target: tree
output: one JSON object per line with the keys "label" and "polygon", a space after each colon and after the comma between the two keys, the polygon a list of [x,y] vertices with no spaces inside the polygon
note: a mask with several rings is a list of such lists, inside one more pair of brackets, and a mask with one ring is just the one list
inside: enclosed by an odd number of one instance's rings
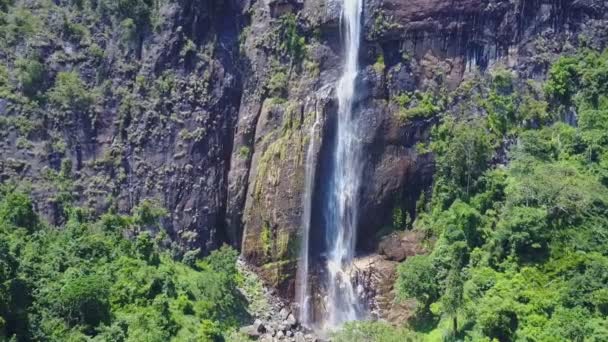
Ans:
{"label": "tree", "polygon": [[109,292],[109,286],[107,280],[103,277],[96,274],[88,275],[74,276],[68,278],[58,294],[57,300],[56,304],[60,313],[64,316],[66,321],[71,327],[80,324],[84,325],[90,329],[97,327],[101,323],[107,323],[110,317]]}
{"label": "tree", "polygon": [[548,74],[548,80],[545,86],[545,91],[550,98],[558,99],[565,104],[569,104],[574,93],[577,82],[578,73],[577,68],[577,59],[573,57],[561,57],[551,67]]}
{"label": "tree", "polygon": [[61,111],[80,112],[88,112],[95,99],[91,92],[80,78],[79,74],[73,70],[69,72],[60,72],[56,77],[54,87],[50,90],[48,95],[51,102]]}
{"label": "tree", "polygon": [[452,317],[453,327],[453,332],[455,336],[458,331],[458,322],[457,320],[458,312],[463,302],[463,282],[460,274],[459,269],[454,269],[449,273],[446,283],[446,289],[443,296],[441,301],[443,312]]}
{"label": "tree", "polygon": [[438,290],[435,279],[433,265],[431,256],[427,255],[418,255],[407,258],[405,262],[400,265],[398,269],[397,293],[400,298],[415,298],[422,304],[427,307],[437,299],[438,295]]}
{"label": "tree", "polygon": [[38,228],[38,218],[34,211],[32,202],[28,196],[18,191],[13,191],[5,195],[5,196],[0,205],[0,221],[8,223],[17,227],[25,228],[31,232]]}
{"label": "tree", "polygon": [[44,66],[37,59],[18,59],[15,63],[19,85],[25,95],[32,98],[38,95],[44,80]]}

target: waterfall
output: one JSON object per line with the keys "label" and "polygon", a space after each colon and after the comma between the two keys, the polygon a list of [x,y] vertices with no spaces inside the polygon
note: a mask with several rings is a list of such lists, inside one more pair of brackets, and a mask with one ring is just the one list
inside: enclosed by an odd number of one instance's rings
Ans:
{"label": "waterfall", "polygon": [[[358,72],[358,58],[361,28],[362,0],[344,0],[340,25],[344,44],[344,55],[343,72],[336,85],[338,107],[335,144],[331,172],[328,182],[328,194],[327,203],[324,209],[326,229],[327,262],[326,267],[326,286],[327,294],[325,306],[326,312],[322,322],[322,328],[330,330],[345,322],[359,319],[363,310],[352,282],[350,273],[355,251],[360,180],[362,168],[359,127],[353,112],[353,104],[355,96],[355,84]],[[310,131],[310,141],[306,157],[301,240],[300,253],[296,281],[296,292],[295,299],[299,307],[299,320],[302,325],[309,326],[319,322],[312,322],[312,309],[309,279],[309,245],[312,204],[315,180],[316,131],[319,125],[319,118],[318,113]]]}
{"label": "waterfall", "polygon": [[318,112],[315,112],[315,123],[310,127],[309,138],[310,140],[306,156],[305,167],[305,179],[303,201],[302,231],[299,263],[296,278],[296,302],[299,308],[299,321],[304,326],[309,326],[311,322],[311,311],[309,287],[308,283],[309,265],[309,240],[311,219],[312,201],[312,196],[314,188],[315,176],[316,131],[319,125],[319,117]]}
{"label": "waterfall", "polygon": [[355,84],[358,71],[358,59],[361,24],[362,0],[343,0],[341,23],[342,35],[345,47],[343,73],[337,84],[338,112],[336,138],[330,187],[330,196],[326,213],[327,221],[326,236],[328,249],[327,262],[327,316],[324,323],[327,328],[335,327],[345,322],[358,319],[361,313],[361,308],[348,270],[352,265],[355,249],[360,179],[362,171],[358,124],[353,112],[353,105],[355,94]]}

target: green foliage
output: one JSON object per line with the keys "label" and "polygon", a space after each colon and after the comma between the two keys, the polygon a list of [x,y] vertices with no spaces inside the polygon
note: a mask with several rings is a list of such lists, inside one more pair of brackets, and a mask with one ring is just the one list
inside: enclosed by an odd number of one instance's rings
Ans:
{"label": "green foliage", "polygon": [[222,341],[224,332],[233,331],[246,316],[245,305],[237,289],[240,277],[236,267],[237,251],[224,247],[190,266],[175,261],[157,245],[157,239],[146,232],[129,241],[126,237],[143,228],[140,224],[157,225],[158,211],[143,204],[133,217],[105,214],[98,220],[91,220],[85,211],[72,208],[66,226],[60,229],[41,225],[33,212],[31,202],[24,194],[14,191],[4,191],[0,201],[0,323],[0,339],[35,340],[155,341],[184,340]]}
{"label": "green foliage", "polygon": [[43,34],[44,27],[41,18],[33,14],[27,7],[15,4],[10,5],[5,3],[1,5],[6,6],[8,10],[6,14],[2,13],[2,19],[1,24],[3,28],[0,32],[0,41],[3,47],[7,47],[15,45],[28,39],[31,39]]}
{"label": "green foliage", "polygon": [[373,66],[374,70],[379,74],[383,74],[385,69],[385,65],[384,56],[382,53],[380,53],[377,58]]}
{"label": "green foliage", "polygon": [[94,102],[95,98],[87,88],[77,72],[72,71],[70,72],[61,72],[57,75],[54,86],[49,92],[48,96],[50,101],[59,109],[63,111],[80,112],[87,112]]}
{"label": "green foliage", "polygon": [[181,58],[185,58],[189,56],[191,54],[196,52],[197,48],[196,44],[191,40],[189,39],[188,38],[180,51],[180,56]]}
{"label": "green foliage", "polygon": [[[608,321],[608,255],[605,248],[608,243],[608,162],[607,107],[603,95],[608,84],[608,54],[582,50],[577,58],[561,58],[552,66],[545,89],[551,105],[531,89],[522,97],[516,91],[510,73],[501,70],[494,75],[489,93],[482,103],[488,114],[487,120],[479,118],[465,122],[447,118],[433,131],[430,147],[435,154],[437,167],[432,201],[418,216],[414,226],[430,235],[431,251],[429,255],[408,258],[399,268],[396,290],[401,298],[416,298],[421,305],[414,320],[437,321],[427,336],[476,341],[600,341],[608,336],[605,326]],[[508,165],[494,166],[493,157],[501,147],[495,140],[511,136],[516,142],[508,148]],[[576,106],[578,125],[574,127],[561,123],[550,124],[566,106]]]}
{"label": "green foliage", "polygon": [[475,120],[471,122],[457,122],[451,119],[447,118],[442,124],[433,130],[432,135],[431,149],[436,153],[437,175],[438,173],[433,199],[434,203],[441,203],[443,208],[447,208],[456,197],[461,195],[466,196],[478,186],[479,178],[488,167],[489,162],[493,155],[493,136],[486,130],[483,120]]}
{"label": "green foliage", "polygon": [[438,296],[438,289],[434,280],[434,273],[432,259],[428,256],[420,255],[407,258],[405,262],[400,265],[398,271],[399,277],[396,285],[398,290],[398,294],[403,298],[415,298],[423,305],[427,306],[434,302]]}
{"label": "green foliage", "polygon": [[513,81],[510,72],[503,70],[498,70],[493,76],[490,92],[487,99],[482,103],[488,114],[488,125],[491,131],[498,135],[506,135],[516,123],[516,97],[513,91]]}
{"label": "green foliage", "polygon": [[63,317],[70,326],[83,325],[89,330],[103,322],[108,323],[110,311],[109,299],[109,282],[101,276],[97,275],[72,275],[65,280],[65,284],[56,295],[55,302],[55,310]]}
{"label": "green foliage", "polygon": [[298,33],[298,27],[296,15],[289,13],[281,17],[280,22],[279,38],[280,44],[280,51],[291,59],[292,63],[296,62],[299,63],[304,58],[306,50],[306,43],[305,38]]}
{"label": "green foliage", "polygon": [[15,63],[15,69],[17,73],[17,79],[20,87],[25,95],[32,98],[39,94],[44,78],[44,67],[38,60],[32,59],[18,59]]}
{"label": "green foliage", "polygon": [[[400,121],[404,123],[413,119],[421,119],[428,118],[438,113],[442,110],[442,106],[438,98],[429,92],[415,93],[415,106],[408,108],[402,108],[397,112],[397,116]],[[410,103],[412,97],[404,98],[398,98],[397,101],[404,103],[402,104]]]}
{"label": "green foliage", "polygon": [[549,71],[548,78],[545,88],[546,93],[551,97],[555,98],[565,103],[569,103],[570,102],[577,83],[577,59],[573,57],[562,57],[555,63],[551,67]]}
{"label": "green foliage", "polygon": [[271,96],[280,98],[284,97],[287,90],[288,81],[289,81],[287,74],[282,70],[278,70],[273,73],[267,84],[267,88]]}
{"label": "green foliage", "polygon": [[0,221],[19,227],[27,229],[31,231],[37,229],[38,224],[38,220],[37,216],[34,212],[32,203],[28,196],[10,189],[3,189],[9,193],[4,194],[3,200],[0,204]]}
{"label": "green foliage", "polygon": [[154,4],[154,0],[101,0],[98,6],[99,10],[103,15],[107,15],[113,18],[117,18],[120,22],[128,19],[132,21],[134,28],[139,32],[143,32],[150,24],[152,11]]}
{"label": "green foliage", "polygon": [[347,322],[340,331],[333,334],[332,341],[341,342],[366,342],[370,341],[379,342],[413,342],[423,340],[420,336],[413,332],[403,328],[396,328],[386,323],[378,322],[363,321],[361,322]]}
{"label": "green foliage", "polygon": [[555,119],[548,111],[548,104],[545,100],[541,99],[537,99],[530,94],[526,94],[523,98],[516,114],[518,118],[526,127],[530,128],[531,124],[545,125],[551,123]]}
{"label": "green foliage", "polygon": [[393,98],[393,101],[400,106],[400,107],[405,108],[409,105],[412,100],[411,94],[406,92],[405,92],[398,95]]}
{"label": "green foliage", "polygon": [[134,222],[140,225],[145,226],[153,226],[157,224],[159,219],[160,219],[168,215],[167,210],[154,201],[149,199],[145,199],[132,210],[133,214]]}
{"label": "green foliage", "polygon": [[251,149],[247,146],[241,146],[238,151],[239,155],[242,159],[248,159],[251,153]]}

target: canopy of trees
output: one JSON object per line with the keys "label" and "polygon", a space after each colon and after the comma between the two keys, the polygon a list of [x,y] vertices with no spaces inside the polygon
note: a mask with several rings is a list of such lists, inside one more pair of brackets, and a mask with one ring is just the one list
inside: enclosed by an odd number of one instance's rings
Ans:
{"label": "canopy of trees", "polygon": [[153,224],[161,211],[150,207],[149,202],[137,208],[132,216],[106,214],[98,219],[91,219],[84,210],[76,208],[67,209],[69,218],[65,226],[60,228],[47,226],[36,215],[29,197],[11,187],[4,187],[0,195],[0,340],[81,341],[222,341],[226,332],[233,331],[246,317],[246,304],[236,287],[242,280],[236,268],[237,252],[226,247],[214,252],[207,258],[197,261],[193,259],[186,264],[177,261],[159,246],[162,235],[153,236],[142,229],[143,225]]}

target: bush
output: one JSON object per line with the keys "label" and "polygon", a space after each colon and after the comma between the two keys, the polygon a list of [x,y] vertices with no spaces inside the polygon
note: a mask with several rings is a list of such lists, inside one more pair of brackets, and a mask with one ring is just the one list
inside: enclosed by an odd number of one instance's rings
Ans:
{"label": "bush", "polygon": [[409,342],[420,341],[422,338],[415,333],[404,328],[397,328],[382,322],[363,321],[361,322],[349,322],[345,324],[341,331],[333,334],[332,341],[341,342],[366,342],[370,341],[379,342]]}
{"label": "bush", "polygon": [[548,79],[545,87],[545,91],[548,97],[559,100],[563,103],[569,104],[574,93],[578,81],[577,78],[578,74],[577,69],[577,59],[572,57],[561,57],[558,61],[551,66],[548,75]]}
{"label": "bush", "polygon": [[57,75],[54,86],[49,92],[49,99],[58,109],[73,112],[85,112],[89,111],[95,99],[95,96],[91,94],[77,72],[73,71],[69,72],[61,72]]}
{"label": "bush", "polygon": [[0,222],[5,222],[15,226],[25,228],[30,231],[37,229],[38,223],[38,219],[33,209],[33,203],[27,195],[16,191],[12,191],[6,195],[0,203]]}
{"label": "bush", "polygon": [[241,146],[239,149],[239,156],[243,159],[248,159],[251,153],[251,149],[247,146]]}
{"label": "bush", "polygon": [[109,286],[107,280],[98,275],[85,275],[72,278],[68,278],[65,285],[60,290],[57,300],[58,310],[70,326],[80,325],[84,325],[92,328],[96,327],[101,323],[107,323],[110,317],[110,307],[108,298],[109,294]]}
{"label": "bush", "polygon": [[[421,119],[428,118],[440,112],[442,108],[437,99],[432,93],[427,92],[423,93],[417,93],[415,96],[416,102],[414,107],[399,110],[398,115],[399,120],[403,123],[413,119]],[[398,98],[398,101],[405,103],[409,103],[411,99],[405,98]]]}
{"label": "bush", "polygon": [[126,19],[132,20],[135,30],[140,33],[144,31],[150,24],[153,7],[154,3],[153,0],[103,0],[99,2],[99,9],[103,15],[106,15],[110,17],[118,18],[119,23]]}
{"label": "bush", "polygon": [[280,98],[285,96],[287,89],[288,78],[284,71],[276,71],[271,77],[267,84],[267,88],[271,96]]}
{"label": "bush", "polygon": [[405,262],[400,265],[398,269],[398,280],[396,285],[398,296],[402,298],[415,298],[422,304],[427,306],[434,302],[438,297],[438,290],[435,279],[435,274],[432,257],[427,255],[420,255],[407,258]]}
{"label": "bush", "polygon": [[17,74],[17,78],[21,89],[25,95],[31,98],[37,96],[42,88],[42,83],[43,85],[45,71],[43,65],[38,61],[34,59],[19,59],[15,62],[15,66]]}
{"label": "bush", "polygon": [[305,38],[298,33],[297,19],[294,14],[289,13],[281,17],[280,26],[280,32],[279,36],[280,42],[280,49],[283,54],[290,57],[292,62],[299,62],[304,58],[306,45]]}

